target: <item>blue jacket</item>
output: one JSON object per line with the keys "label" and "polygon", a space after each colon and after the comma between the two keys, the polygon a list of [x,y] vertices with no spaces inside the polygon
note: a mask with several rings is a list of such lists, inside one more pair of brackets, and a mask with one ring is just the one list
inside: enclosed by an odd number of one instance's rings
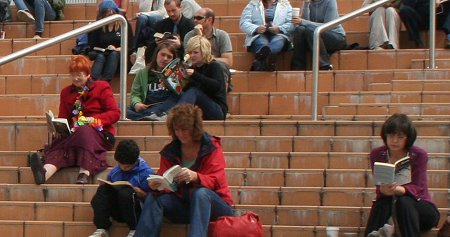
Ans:
{"label": "blue jacket", "polygon": [[148,163],[140,157],[138,160],[138,164],[131,170],[126,172],[120,169],[119,166],[115,166],[107,176],[107,180],[112,182],[121,181],[127,181],[131,183],[134,187],[138,187],[144,191],[149,193],[150,189],[148,185],[147,178],[150,174],[155,174],[154,170],[150,167]]}

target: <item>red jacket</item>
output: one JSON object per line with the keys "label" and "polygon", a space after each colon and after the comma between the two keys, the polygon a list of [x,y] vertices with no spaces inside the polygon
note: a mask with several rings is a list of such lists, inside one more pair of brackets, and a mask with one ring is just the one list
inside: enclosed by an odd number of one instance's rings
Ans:
{"label": "red jacket", "polygon": [[[205,187],[216,192],[223,200],[231,206],[233,202],[227,180],[225,170],[225,161],[223,151],[221,147],[221,143],[220,138],[211,136],[205,133],[202,138],[199,154],[194,164],[190,169],[198,173],[198,183],[195,184],[191,183],[187,184],[183,183],[179,184],[176,193],[176,195],[182,199],[186,188],[188,188],[190,194],[194,188],[198,186]],[[174,165],[178,165],[182,166],[180,143],[178,140],[174,140],[163,148],[163,150],[159,153],[161,154],[160,167],[157,173],[158,175],[162,175],[165,171]]]}
{"label": "red jacket", "polygon": [[[88,93],[84,95],[81,100],[82,105],[84,106],[83,113],[85,117],[93,117],[101,120],[104,129],[115,135],[115,129],[112,125],[118,121],[120,117],[120,109],[118,108],[118,104],[114,98],[112,89],[107,81],[93,81],[89,79],[86,84],[89,89]],[[61,91],[60,98],[59,113],[58,117],[63,118],[67,118],[71,127],[73,127],[72,112],[74,109],[74,103],[78,95],[78,92],[76,87],[72,85],[66,87]]]}

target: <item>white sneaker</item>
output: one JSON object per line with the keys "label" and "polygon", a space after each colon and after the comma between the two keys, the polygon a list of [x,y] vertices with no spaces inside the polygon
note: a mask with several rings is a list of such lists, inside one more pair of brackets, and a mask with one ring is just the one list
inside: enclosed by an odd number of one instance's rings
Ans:
{"label": "white sneaker", "polygon": [[35,21],[35,19],[31,13],[27,11],[23,10],[18,10],[17,15],[17,17],[19,21],[23,21],[29,23],[34,23]]}
{"label": "white sneaker", "polygon": [[89,237],[107,237],[109,236],[107,231],[104,229],[96,229],[95,232],[88,236]]}
{"label": "white sneaker", "polygon": [[126,237],[134,237],[135,231],[136,230],[130,230],[130,231]]}

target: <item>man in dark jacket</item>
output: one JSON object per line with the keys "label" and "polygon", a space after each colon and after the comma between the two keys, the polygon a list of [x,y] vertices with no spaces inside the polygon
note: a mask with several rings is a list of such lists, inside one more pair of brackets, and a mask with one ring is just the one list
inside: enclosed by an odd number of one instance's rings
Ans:
{"label": "man in dark jacket", "polygon": [[150,60],[157,45],[163,42],[169,42],[175,45],[178,50],[180,56],[183,55],[183,46],[182,41],[187,33],[194,28],[194,22],[190,19],[187,18],[182,15],[181,4],[181,0],[165,0],[164,4],[168,17],[157,23],[155,30],[158,33],[164,34],[166,32],[172,33],[170,37],[158,38],[152,41],[146,51],[146,61],[150,61]]}

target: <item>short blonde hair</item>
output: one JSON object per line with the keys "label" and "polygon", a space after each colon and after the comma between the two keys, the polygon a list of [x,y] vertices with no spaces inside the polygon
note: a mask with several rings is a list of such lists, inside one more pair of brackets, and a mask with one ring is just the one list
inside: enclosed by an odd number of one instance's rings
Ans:
{"label": "short blonde hair", "polygon": [[186,53],[189,53],[198,48],[199,48],[202,55],[203,59],[206,64],[210,63],[213,59],[213,57],[211,53],[211,45],[208,39],[200,35],[198,35],[193,37],[187,42],[186,49]]}

